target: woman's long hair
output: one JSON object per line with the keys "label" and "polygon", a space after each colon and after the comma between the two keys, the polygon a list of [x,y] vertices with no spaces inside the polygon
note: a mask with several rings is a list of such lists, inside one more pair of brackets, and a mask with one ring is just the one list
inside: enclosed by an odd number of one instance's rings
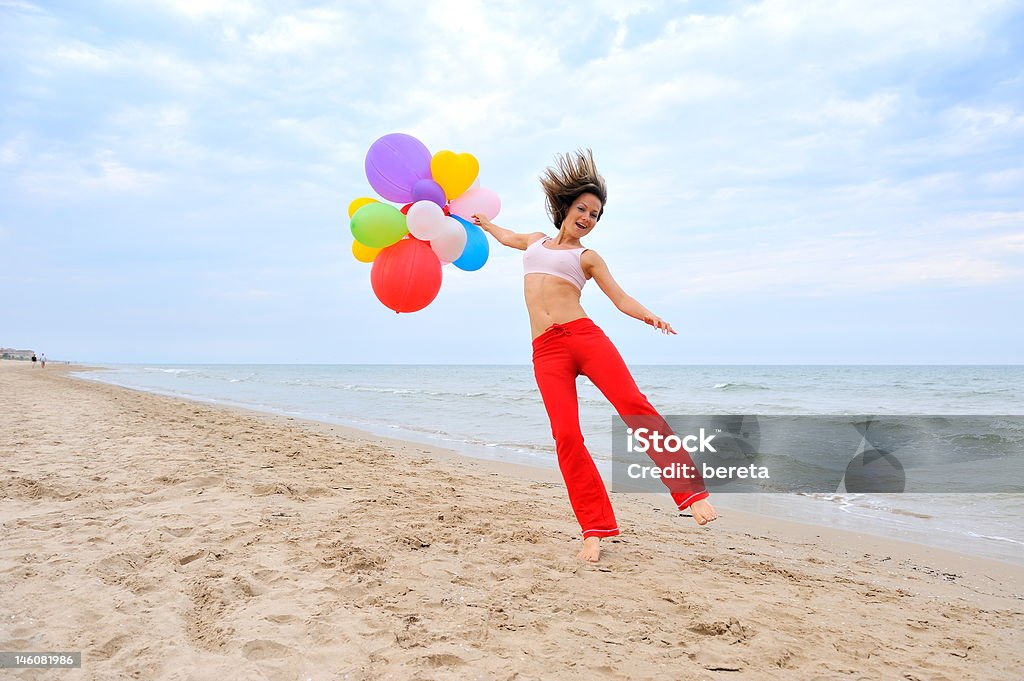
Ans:
{"label": "woman's long hair", "polygon": [[600,199],[601,205],[598,221],[603,213],[607,198],[607,190],[605,180],[597,170],[592,151],[588,148],[562,155],[558,155],[554,166],[546,168],[540,180],[546,199],[546,207],[556,229],[560,229],[572,203],[583,193],[592,193]]}

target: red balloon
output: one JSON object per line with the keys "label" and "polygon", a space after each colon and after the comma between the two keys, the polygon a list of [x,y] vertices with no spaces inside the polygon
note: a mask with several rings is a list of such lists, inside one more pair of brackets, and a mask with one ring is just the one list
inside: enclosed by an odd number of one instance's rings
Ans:
{"label": "red balloon", "polygon": [[409,209],[414,204],[412,203],[406,203],[399,211],[403,214],[407,214]]}
{"label": "red balloon", "polygon": [[442,279],[442,265],[427,242],[414,239],[403,239],[381,250],[374,261],[371,270],[371,285],[375,294],[384,305],[397,313],[418,311],[431,303],[439,292]]}

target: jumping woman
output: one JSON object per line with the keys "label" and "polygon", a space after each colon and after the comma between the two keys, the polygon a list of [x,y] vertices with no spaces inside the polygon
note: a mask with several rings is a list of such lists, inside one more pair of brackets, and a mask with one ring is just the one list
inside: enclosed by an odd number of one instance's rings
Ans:
{"label": "jumping woman", "polygon": [[[590,149],[558,157],[555,166],[547,168],[541,179],[548,214],[558,232],[554,239],[541,232],[519,233],[495,225],[482,214],[474,215],[475,222],[503,245],[524,251],[525,297],[531,325],[534,373],[551,424],[559,466],[567,487],[570,502],[582,530],[583,546],[577,557],[595,563],[601,555],[600,539],[620,534],[605,485],[584,442],[580,426],[576,378],[582,374],[592,381],[628,425],[654,423],[665,437],[672,432],[635,383],[619,352],[600,328],[589,319],[579,300],[587,279],[592,279],[620,311],[666,334],[676,334],[672,326],[627,294],[613,278],[605,261],[595,251],[581,246],[581,239],[592,232],[602,215],[607,198],[606,181],[597,171]],[[695,521],[702,526],[718,517],[699,478],[676,483],[670,490],[678,509],[689,509]]]}

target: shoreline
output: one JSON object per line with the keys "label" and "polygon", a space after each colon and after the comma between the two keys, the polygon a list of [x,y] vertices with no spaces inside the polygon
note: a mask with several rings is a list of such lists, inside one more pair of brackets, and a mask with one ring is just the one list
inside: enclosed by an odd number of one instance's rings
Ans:
{"label": "shoreline", "polygon": [[367,435],[348,427],[159,395],[65,376],[81,367],[13,368],[0,363],[4,473],[0,517],[7,540],[0,551],[0,584],[11,597],[1,608],[0,650],[82,650],[91,675],[179,678],[190,669],[230,676],[393,678],[575,678],[605,676],[756,679],[859,674],[874,678],[898,670],[912,678],[1012,678],[1024,661],[1018,649],[1024,602],[1024,568],[901,541],[730,511],[705,530],[675,513],[668,498],[619,494],[612,498],[626,535],[605,542],[603,561],[593,566],[574,561],[579,535],[557,471],[472,459],[447,449]]}
{"label": "shoreline", "polygon": [[[852,518],[846,516],[827,506],[827,501],[803,495],[793,498],[782,495],[764,495],[765,499],[756,499],[746,495],[718,494],[715,498],[716,508],[746,517],[746,522],[757,522],[764,518],[797,524],[808,531],[816,529],[849,533],[851,539],[869,537],[904,542],[916,546],[953,555],[982,558],[1017,567],[1024,567],[1024,547],[1009,546],[1003,542],[996,544],[982,534],[973,538],[941,534],[934,528],[887,525],[885,516]],[[438,456],[453,456],[469,461],[478,461],[504,472],[522,469],[527,480],[532,474],[528,471],[542,471],[547,481],[563,484],[553,458],[550,466],[505,460],[494,456],[476,455],[469,449],[435,443],[411,430],[404,428],[396,435],[381,431],[365,430],[356,425],[269,408],[265,410],[224,399],[188,395],[162,390],[128,386],[101,380],[95,382],[136,392],[192,402],[208,406],[235,410],[257,417],[279,417],[344,429],[351,437],[369,440],[382,439],[397,446],[426,448]],[[91,371],[108,371],[107,367],[83,365],[61,367],[69,373],[87,373]],[[612,499],[634,496],[656,503],[659,495],[612,493]],[[848,526],[859,522],[865,526],[862,531]],[[793,517],[806,512],[806,520]],[[897,509],[893,514],[908,515]]]}

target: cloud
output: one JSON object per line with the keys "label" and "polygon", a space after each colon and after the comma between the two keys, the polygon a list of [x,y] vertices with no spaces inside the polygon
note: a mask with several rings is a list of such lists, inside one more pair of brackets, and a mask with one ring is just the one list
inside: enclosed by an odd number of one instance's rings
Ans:
{"label": "cloud", "polygon": [[101,150],[89,159],[71,158],[60,155],[45,155],[29,162],[17,178],[17,184],[21,190],[33,196],[59,200],[64,199],[81,200],[85,197],[107,194],[137,194],[152,191],[165,180],[157,173],[134,168],[124,163],[112,150]]}
{"label": "cloud", "polygon": [[993,107],[979,107],[959,105],[951,108],[945,112],[945,116],[951,126],[972,136],[986,135],[992,133],[1012,134],[1024,131],[1024,112],[1008,105]]}
{"label": "cloud", "polygon": [[[818,238],[770,244],[741,242],[725,248],[713,242],[684,255],[664,257],[660,267],[635,279],[648,288],[668,286],[678,296],[695,297],[745,293],[755,295],[786,294],[801,297],[816,297],[941,286],[977,286],[1024,282],[1024,212],[947,216],[934,223],[894,233],[875,229],[823,234]],[[972,232],[964,234],[964,225],[971,225]]]}
{"label": "cloud", "polygon": [[5,142],[0,149],[0,164],[7,165],[13,165],[18,163],[22,158],[24,154],[25,142],[24,136],[20,135]]}
{"label": "cloud", "polygon": [[23,0],[0,0],[0,8],[4,9],[17,10],[28,12],[40,12],[44,11],[37,5]]}
{"label": "cloud", "polygon": [[[849,125],[875,127],[884,123],[897,109],[899,94],[891,92],[886,93],[876,93],[869,97],[862,99],[831,98],[822,105],[817,112],[817,116],[826,120]],[[809,117],[803,120],[810,122]]]}
{"label": "cloud", "polygon": [[160,0],[160,4],[172,11],[193,20],[224,19],[245,20],[262,14],[256,5],[248,0]]}
{"label": "cloud", "polygon": [[267,29],[247,35],[247,44],[258,52],[279,54],[312,52],[330,45],[350,41],[351,37],[345,29],[345,15],[341,12],[324,9],[313,9],[296,14],[275,18]]}
{"label": "cloud", "polygon": [[190,109],[182,103],[162,103],[153,105],[131,105],[122,107],[113,112],[110,117],[111,126],[121,129],[142,129],[157,130],[166,135],[174,134],[188,128],[192,117]]}
{"label": "cloud", "polygon": [[118,60],[118,55],[80,41],[76,41],[58,46],[54,51],[52,57],[62,66],[97,71],[107,70],[116,64]]}
{"label": "cloud", "polygon": [[990,192],[997,193],[1008,193],[1015,192],[1019,195],[1024,195],[1024,167],[1013,167],[991,172],[983,173],[979,178],[979,182],[984,189]]}

